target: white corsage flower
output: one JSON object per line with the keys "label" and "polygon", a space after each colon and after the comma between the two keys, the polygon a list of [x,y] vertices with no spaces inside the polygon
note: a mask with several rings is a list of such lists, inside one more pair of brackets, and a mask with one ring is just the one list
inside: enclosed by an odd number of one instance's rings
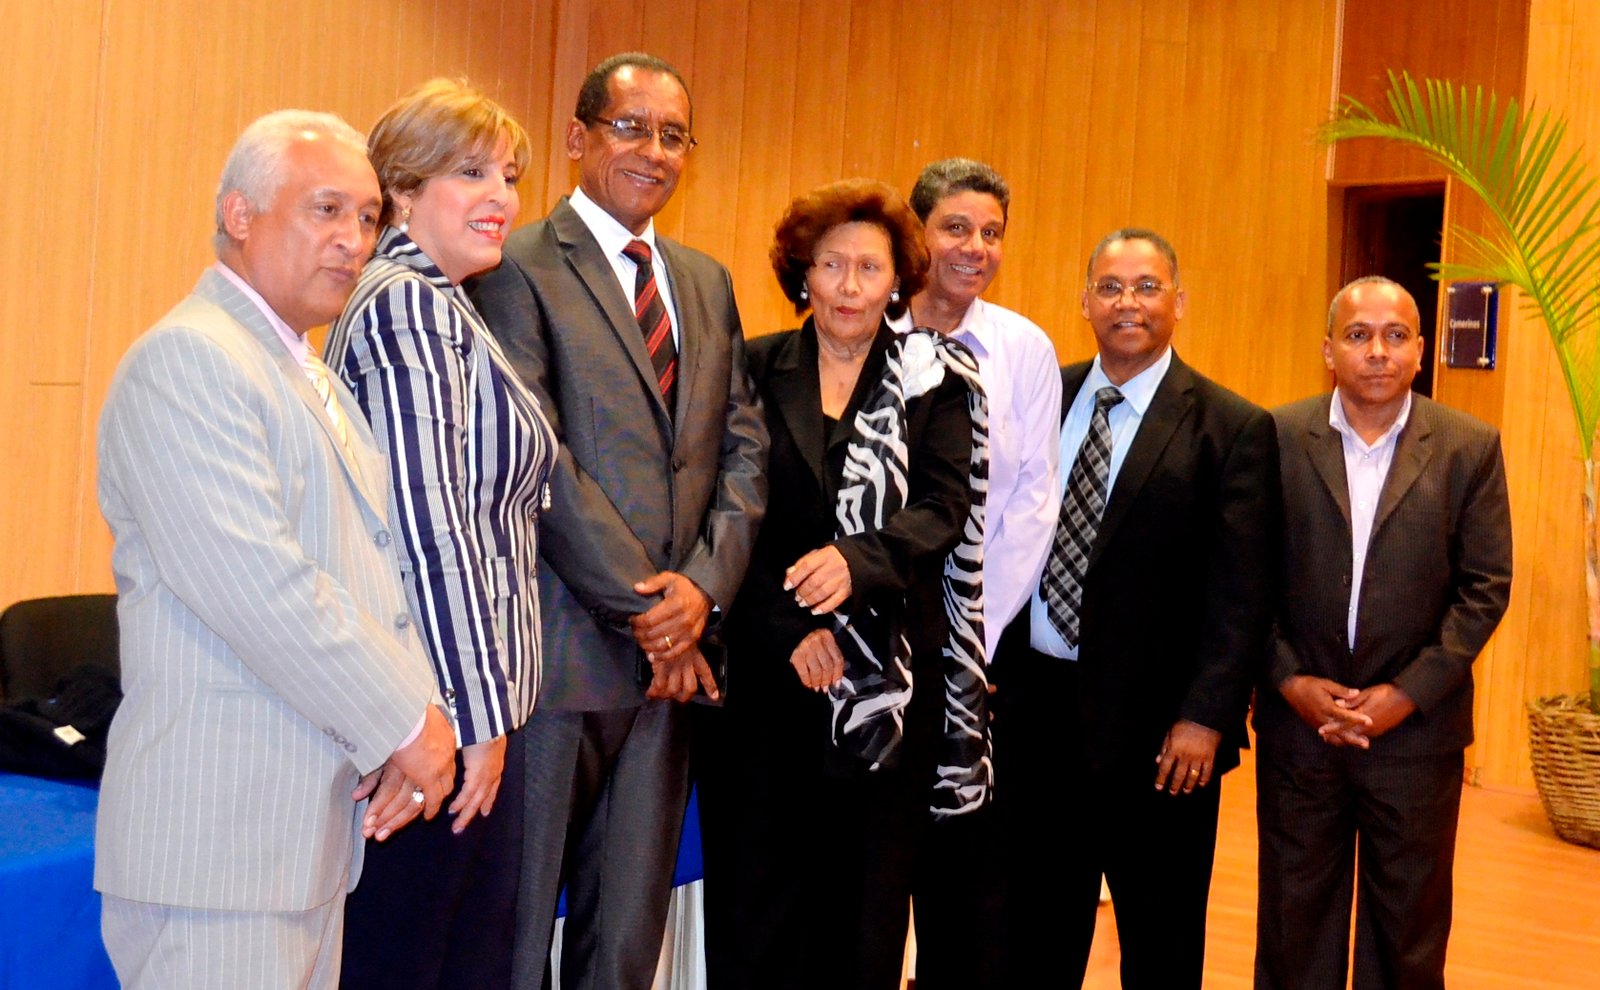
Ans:
{"label": "white corsage flower", "polygon": [[941,384],[945,374],[945,366],[936,352],[936,347],[930,336],[923,332],[911,332],[902,339],[901,354],[902,378],[904,389],[903,395],[906,401],[924,394]]}

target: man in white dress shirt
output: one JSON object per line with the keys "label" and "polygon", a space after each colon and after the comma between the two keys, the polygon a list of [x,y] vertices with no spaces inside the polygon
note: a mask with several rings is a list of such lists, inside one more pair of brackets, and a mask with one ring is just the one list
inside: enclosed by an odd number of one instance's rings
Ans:
{"label": "man in white dress shirt", "polygon": [[[976,356],[988,401],[990,452],[983,552],[983,612],[986,655],[992,663],[1000,650],[1003,630],[1023,609],[1039,579],[1057,519],[1061,380],[1054,347],[1042,329],[1023,316],[980,298],[1000,271],[1010,203],[1009,185],[991,166],[968,158],[950,158],[926,165],[912,191],[909,204],[922,222],[931,264],[927,282],[894,326],[903,332],[915,326],[931,328],[965,344]],[[915,890],[919,988],[998,986],[999,929],[976,938],[972,928],[975,918],[1001,925],[999,878],[991,869],[951,870],[951,858],[958,850],[987,847],[990,811],[928,823],[920,862],[927,868]],[[1004,767],[1003,726],[997,735],[995,760]]]}
{"label": "man in white dress shirt", "polygon": [[[432,816],[452,785],[454,732],[436,707],[432,670],[413,633],[388,522],[387,468],[353,399],[309,351],[304,334],[338,315],[373,249],[380,196],[360,135],[333,115],[284,110],[257,120],[240,136],[225,167],[217,198],[217,261],[185,299],[133,345],[117,370],[101,419],[99,498],[114,537],[124,700],[112,726],[97,823],[95,887],[103,893],[103,936],[122,985],[137,988],[333,988],[338,981],[344,896],[359,875],[362,832],[396,828],[419,811]],[[386,762],[394,767],[368,820],[352,796],[368,794]]]}

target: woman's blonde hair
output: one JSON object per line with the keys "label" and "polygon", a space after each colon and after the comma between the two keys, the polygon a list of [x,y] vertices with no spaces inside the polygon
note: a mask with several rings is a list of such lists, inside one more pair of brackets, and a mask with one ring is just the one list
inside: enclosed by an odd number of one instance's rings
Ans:
{"label": "woman's blonde hair", "polygon": [[462,79],[434,78],[394,103],[371,129],[366,149],[383,191],[382,225],[391,223],[395,211],[393,194],[412,194],[427,181],[476,160],[487,161],[503,138],[508,143],[519,174],[525,170],[533,152],[527,132],[503,108]]}

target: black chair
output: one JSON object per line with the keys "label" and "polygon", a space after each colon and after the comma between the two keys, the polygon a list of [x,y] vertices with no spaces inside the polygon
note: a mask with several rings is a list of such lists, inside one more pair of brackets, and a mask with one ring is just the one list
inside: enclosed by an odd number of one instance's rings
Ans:
{"label": "black chair", "polygon": [[50,698],[60,678],[78,666],[88,664],[119,674],[119,640],[115,595],[97,594],[43,598],[15,602],[0,615],[0,701]]}

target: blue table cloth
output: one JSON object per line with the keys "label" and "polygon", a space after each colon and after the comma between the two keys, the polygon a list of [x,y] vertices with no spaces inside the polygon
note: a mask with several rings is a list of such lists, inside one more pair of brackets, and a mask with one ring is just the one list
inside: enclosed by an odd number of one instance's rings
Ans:
{"label": "blue table cloth", "polygon": [[[92,887],[94,825],[98,794],[94,787],[0,773],[0,990],[116,990],[117,982],[99,936],[100,899]],[[703,875],[696,800],[690,799],[673,883],[678,886],[699,879]]]}
{"label": "blue table cloth", "polygon": [[99,936],[100,897],[92,889],[94,823],[98,793],[93,787],[0,773],[0,990],[115,990],[117,983]]}

